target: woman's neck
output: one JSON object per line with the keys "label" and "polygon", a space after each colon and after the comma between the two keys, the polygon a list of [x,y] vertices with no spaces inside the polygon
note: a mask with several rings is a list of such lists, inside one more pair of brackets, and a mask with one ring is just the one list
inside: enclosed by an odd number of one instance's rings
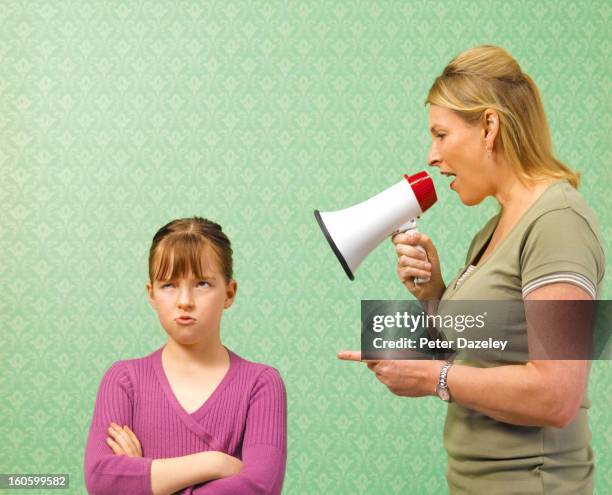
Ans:
{"label": "woman's neck", "polygon": [[552,183],[557,181],[557,179],[548,179],[535,182],[525,183],[520,181],[518,177],[512,173],[508,172],[505,178],[500,178],[497,191],[494,195],[501,207],[500,222],[512,225],[528,210],[548,187]]}

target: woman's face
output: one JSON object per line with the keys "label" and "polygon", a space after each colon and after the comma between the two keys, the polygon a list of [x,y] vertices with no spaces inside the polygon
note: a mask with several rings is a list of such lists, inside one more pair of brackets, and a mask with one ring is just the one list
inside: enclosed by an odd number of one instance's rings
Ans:
{"label": "woman's face", "polygon": [[451,110],[431,104],[429,111],[429,124],[432,137],[432,145],[427,158],[429,165],[439,167],[441,173],[445,175],[454,176],[450,186],[459,196],[462,202],[467,205],[474,205],[480,203],[486,196],[494,194],[495,190],[493,186],[493,162],[487,155],[486,149],[492,146],[491,135],[486,140],[487,130],[481,125],[469,126],[456,114]]}
{"label": "woman's face", "polygon": [[211,338],[218,339],[221,318],[223,310],[231,306],[235,296],[237,286],[235,280],[226,281],[216,262],[206,264],[209,268],[202,279],[197,279],[191,273],[185,277],[172,280],[157,280],[147,283],[147,288],[150,303],[158,314],[161,324],[170,337],[180,344],[187,345],[210,342]]}

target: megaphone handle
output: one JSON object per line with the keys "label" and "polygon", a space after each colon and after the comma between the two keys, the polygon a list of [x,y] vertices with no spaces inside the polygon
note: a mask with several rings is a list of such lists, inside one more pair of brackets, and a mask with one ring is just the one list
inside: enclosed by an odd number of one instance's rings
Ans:
{"label": "megaphone handle", "polygon": [[[412,220],[405,224],[400,227],[398,231],[402,233],[413,232],[418,233],[416,225],[416,219],[412,219]],[[430,281],[430,277],[414,277],[414,283],[417,284],[426,283]],[[426,250],[420,245],[413,246],[418,250],[425,254],[426,261],[428,261]]]}
{"label": "megaphone handle", "polygon": [[[427,283],[430,281],[430,277],[415,277],[414,279],[414,283],[416,284]],[[426,251],[421,245],[416,245],[415,248],[425,254],[425,260],[428,261],[428,259]]]}

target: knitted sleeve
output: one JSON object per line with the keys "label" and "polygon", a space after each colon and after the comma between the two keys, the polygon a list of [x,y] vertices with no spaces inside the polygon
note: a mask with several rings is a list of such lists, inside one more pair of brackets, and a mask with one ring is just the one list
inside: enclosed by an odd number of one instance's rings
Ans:
{"label": "knitted sleeve", "polygon": [[151,458],[122,456],[115,455],[110,446],[106,443],[107,429],[112,422],[133,428],[132,417],[134,392],[129,373],[123,361],[118,361],[109,368],[103,377],[99,387],[87,440],[84,457],[84,475],[86,487],[90,495],[115,495],[119,493],[127,493],[135,495],[152,495],[151,478]]}

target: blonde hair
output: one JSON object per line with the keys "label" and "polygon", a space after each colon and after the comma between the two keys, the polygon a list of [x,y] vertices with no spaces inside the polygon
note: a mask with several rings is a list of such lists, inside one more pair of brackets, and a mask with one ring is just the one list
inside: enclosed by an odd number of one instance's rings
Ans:
{"label": "blonde hair", "polygon": [[233,277],[232,249],[231,244],[220,225],[207,219],[195,216],[191,218],[176,219],[167,224],[157,231],[153,239],[149,253],[149,277],[151,282],[158,280],[170,280],[186,276],[191,272],[198,278],[205,278],[205,274],[210,267],[210,260],[213,258],[228,283]]}
{"label": "blonde hair", "polygon": [[531,181],[551,178],[566,179],[574,188],[578,187],[580,174],[556,159],[553,154],[551,137],[539,90],[533,80],[523,72],[514,58],[505,49],[490,45],[482,45],[464,51],[455,57],[435,80],[428,93],[425,103],[450,109],[460,116],[468,125],[475,125],[484,120],[484,111],[489,108],[497,111],[500,120],[499,125],[498,144],[507,161],[522,181]]}

